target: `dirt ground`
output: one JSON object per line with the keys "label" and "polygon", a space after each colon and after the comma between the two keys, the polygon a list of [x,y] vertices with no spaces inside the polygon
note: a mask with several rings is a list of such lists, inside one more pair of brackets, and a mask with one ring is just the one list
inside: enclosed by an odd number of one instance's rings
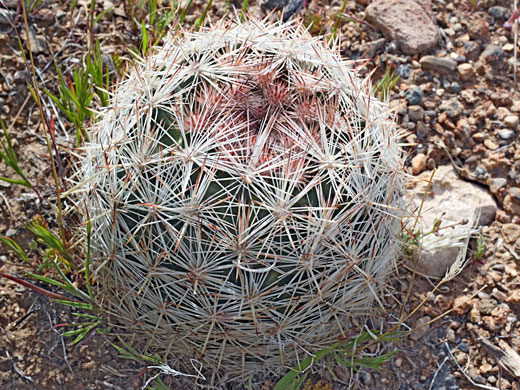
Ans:
{"label": "dirt ground", "polygon": [[[456,72],[444,76],[420,66],[421,55],[404,53],[394,41],[384,40],[381,33],[363,21],[369,0],[348,1],[345,14],[349,17],[341,23],[342,53],[345,57],[370,59],[366,72],[375,68],[377,78],[389,67],[403,75],[391,93],[391,103],[398,107],[400,125],[408,130],[407,166],[411,175],[444,164],[455,164],[465,180],[477,183],[492,194],[498,205],[495,220],[483,229],[486,240],[484,257],[474,261],[454,280],[429,297],[426,304],[406,323],[411,329],[465,301],[462,306],[399,343],[385,345],[384,350],[398,349],[397,356],[379,373],[368,370],[358,372],[318,370],[313,378],[314,383],[320,377],[324,385],[308,383],[307,389],[374,389],[395,390],[520,389],[520,358],[509,365],[497,349],[520,351],[520,147],[518,143],[520,95],[514,81],[514,35],[503,25],[512,13],[513,2],[504,0],[470,1],[433,1],[433,10],[443,41],[429,54],[463,56],[473,64],[474,74],[468,78]],[[151,375],[143,364],[121,358],[110,344],[118,341],[112,336],[94,332],[75,346],[59,335],[63,328],[55,325],[76,321],[71,310],[6,279],[0,278],[0,388],[8,390],[43,389],[140,389]],[[26,86],[31,76],[19,49],[16,33],[26,34],[17,1],[0,1],[0,117],[8,127],[22,169],[30,180],[37,183],[42,199],[51,198],[54,192],[38,109]],[[87,25],[88,1],[43,1],[29,14],[30,38],[41,87],[56,91],[58,83],[53,60],[67,76],[81,62],[88,43]],[[30,250],[32,238],[23,225],[38,214],[50,221],[56,219],[53,210],[32,191],[0,181],[0,234],[16,239],[30,254],[30,264],[22,264],[4,246],[0,246],[0,271],[21,276],[28,270],[35,271],[38,266],[36,252]],[[138,46],[140,34],[132,20],[140,15],[129,10],[127,1],[97,1],[96,12],[108,9],[92,31],[100,41],[102,53],[108,64],[115,59],[127,60],[130,47]],[[308,1],[299,16],[316,22],[313,33],[333,22],[341,1]],[[68,148],[73,142],[73,126],[50,100],[44,96],[44,108],[55,118],[57,143]],[[405,268],[391,286],[392,298],[388,303],[388,317],[399,315],[411,274]],[[406,310],[410,310],[428,295],[434,281],[417,277]],[[225,0],[214,1],[209,14],[214,21],[224,14]],[[205,2],[195,0],[186,21],[191,24],[201,13]],[[172,389],[187,389],[185,382],[161,376]],[[496,47],[497,60],[489,61],[481,56],[490,46]],[[250,0],[250,12],[259,15],[267,12]],[[14,177],[11,170],[0,162],[0,176]],[[413,102],[413,91],[421,89],[421,99]],[[3,20],[4,14],[11,18],[13,26]],[[412,119],[419,110],[423,118]],[[470,256],[476,249],[472,241]],[[267,380],[264,389],[273,387]]]}

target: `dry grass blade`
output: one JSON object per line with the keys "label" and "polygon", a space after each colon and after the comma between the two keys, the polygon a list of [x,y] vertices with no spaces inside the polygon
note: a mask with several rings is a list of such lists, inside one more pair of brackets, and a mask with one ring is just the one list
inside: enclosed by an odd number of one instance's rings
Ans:
{"label": "dry grass blade", "polygon": [[481,339],[480,341],[486,350],[498,364],[504,368],[507,372],[516,378],[520,380],[520,355],[514,350],[506,343],[502,341],[502,348],[497,347],[485,339]]}

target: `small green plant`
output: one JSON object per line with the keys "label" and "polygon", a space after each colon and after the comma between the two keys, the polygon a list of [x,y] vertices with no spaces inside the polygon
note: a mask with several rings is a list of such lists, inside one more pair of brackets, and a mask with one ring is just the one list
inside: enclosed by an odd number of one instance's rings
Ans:
{"label": "small green plant", "polygon": [[374,357],[370,356],[362,356],[364,351],[368,345],[372,346],[376,343],[380,343],[399,340],[402,336],[400,332],[386,333],[378,336],[376,332],[368,331],[351,340],[340,341],[320,350],[313,355],[306,358],[299,364],[278,381],[273,390],[299,390],[307,378],[310,371],[308,370],[312,365],[317,363],[322,359],[326,359],[330,370],[334,363],[357,371],[361,368],[367,368],[380,371],[383,364],[391,359],[397,351],[391,352]]}
{"label": "small green plant", "polygon": [[472,259],[474,261],[479,261],[483,258],[486,251],[487,247],[486,245],[487,241],[486,237],[481,233],[479,233],[479,235],[476,240],[476,248],[473,254]]}
{"label": "small green plant", "polygon": [[4,139],[0,138],[0,144],[1,148],[0,153],[0,158],[10,167],[11,167],[20,178],[16,179],[4,177],[0,177],[0,180],[10,183],[15,184],[21,185],[27,187],[32,188],[32,184],[28,180],[19,166],[17,156],[14,150],[11,139],[4,122],[0,119],[0,125],[2,129]]}
{"label": "small green plant", "polygon": [[381,80],[373,87],[373,93],[378,96],[381,100],[386,101],[389,97],[389,92],[395,87],[401,76],[396,74],[395,70],[387,69]]}
{"label": "small green plant", "polygon": [[85,128],[87,124],[93,115],[92,107],[94,98],[97,94],[101,106],[107,106],[109,102],[108,91],[110,87],[110,76],[109,69],[103,63],[99,41],[96,40],[92,54],[87,54],[85,61],[85,65],[73,70],[73,77],[67,80],[57,66],[56,69],[60,84],[59,94],[58,97],[45,88],[44,91],[53,101],[74,125],[76,129],[76,134],[77,144],[80,145],[83,139],[88,141],[88,135]]}

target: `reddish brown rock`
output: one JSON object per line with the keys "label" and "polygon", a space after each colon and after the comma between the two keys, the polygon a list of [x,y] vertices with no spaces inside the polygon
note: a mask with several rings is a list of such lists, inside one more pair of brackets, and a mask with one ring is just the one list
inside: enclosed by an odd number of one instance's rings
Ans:
{"label": "reddish brown rock", "polygon": [[397,41],[404,52],[410,55],[429,51],[436,46],[438,39],[438,34],[431,13],[431,0],[375,0],[366,8],[366,19],[383,33],[387,39]]}

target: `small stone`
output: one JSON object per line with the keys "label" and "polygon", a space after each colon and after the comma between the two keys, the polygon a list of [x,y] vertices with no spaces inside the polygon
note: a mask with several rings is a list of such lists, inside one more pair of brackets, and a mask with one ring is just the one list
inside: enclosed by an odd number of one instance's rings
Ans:
{"label": "small stone", "polygon": [[510,223],[502,225],[502,232],[508,243],[515,243],[520,237],[520,226],[516,224]]}
{"label": "small stone", "polygon": [[469,352],[469,347],[467,343],[467,342],[464,341],[462,342],[458,345],[458,347],[462,352],[467,353]]}
{"label": "small stone", "polygon": [[501,178],[494,178],[489,186],[490,190],[493,194],[496,194],[499,190],[507,185],[507,179]]}
{"label": "small stone", "polygon": [[462,89],[462,88],[458,82],[454,81],[452,83],[450,88],[451,92],[456,93],[460,92]]}
{"label": "small stone", "polygon": [[485,49],[480,56],[480,58],[484,60],[486,62],[496,65],[502,63],[505,57],[502,48],[496,45],[490,44],[488,44]]}
{"label": "small stone", "polygon": [[403,360],[401,358],[397,358],[394,363],[394,365],[398,368],[402,366],[402,364]]}
{"label": "small stone", "polygon": [[501,129],[497,131],[499,137],[503,140],[510,140],[514,137],[515,133],[513,130],[507,129]]}
{"label": "small stone", "polygon": [[31,75],[28,71],[24,70],[19,70],[14,73],[14,81],[20,83],[25,83],[31,80]]}
{"label": "small stone", "polygon": [[406,64],[402,64],[397,67],[397,74],[403,79],[408,79],[410,76],[412,72],[412,68],[410,65]]}
{"label": "small stone", "polygon": [[492,369],[493,367],[488,363],[484,363],[486,364],[481,365],[479,369],[482,374],[486,374],[490,372]]}
{"label": "small stone", "polygon": [[422,326],[430,321],[431,321],[431,317],[427,316],[424,316],[417,320],[417,322],[415,325],[414,329],[418,329],[412,332],[410,337],[414,340],[417,341],[422,338],[425,334],[427,334],[429,329],[429,325]]}
{"label": "small stone", "polygon": [[411,163],[413,174],[416,175],[420,173],[425,169],[426,165],[427,157],[424,153],[419,153],[412,159]]}
{"label": "small stone", "polygon": [[474,323],[478,323],[481,319],[480,313],[477,305],[473,305],[472,309],[470,311],[469,316],[469,320]]}
{"label": "small stone", "polygon": [[409,104],[412,105],[418,105],[421,103],[423,96],[423,92],[421,88],[417,86],[416,86],[409,88],[406,92],[405,97]]}
{"label": "small stone", "polygon": [[502,47],[503,51],[507,53],[513,53],[514,51],[514,45],[510,43],[508,43],[503,46]]}
{"label": "small stone", "polygon": [[40,36],[36,36],[35,32],[31,29],[29,29],[29,36],[30,48],[34,55],[35,54],[39,54],[45,51],[47,47],[47,44],[44,38]]}
{"label": "small stone", "polygon": [[508,107],[513,105],[513,100],[508,90],[500,88],[491,94],[490,97],[493,103],[497,106],[501,106]]}
{"label": "small stone", "polygon": [[362,382],[366,385],[370,384],[372,381],[372,376],[369,372],[362,370],[364,371],[360,371],[360,374]]}
{"label": "small stone", "polygon": [[370,58],[375,56],[375,54],[385,46],[386,40],[385,38],[381,38],[377,40],[372,42],[371,43],[369,49],[366,56]]}
{"label": "small stone", "polygon": [[457,69],[457,62],[449,58],[440,58],[428,55],[421,58],[419,62],[420,62],[421,66],[424,71],[434,71],[440,74],[444,75],[452,73]]}
{"label": "small stone", "polygon": [[491,375],[487,377],[487,379],[488,383],[492,384],[496,383],[497,379],[495,376]]}
{"label": "small stone", "polygon": [[446,338],[449,342],[454,344],[456,342],[456,338],[455,331],[453,329],[449,328],[446,331]]}
{"label": "small stone", "polygon": [[474,74],[474,70],[472,65],[468,63],[459,64],[457,68],[462,80],[466,81],[472,78]]}
{"label": "small stone", "polygon": [[512,199],[512,200],[517,202],[520,203],[520,188],[516,187],[511,187],[508,192]]}
{"label": "small stone", "polygon": [[491,16],[496,19],[503,19],[506,15],[508,11],[507,8],[500,6],[492,6],[494,7],[490,7],[488,11]]}
{"label": "small stone", "polygon": [[420,106],[415,105],[413,106],[408,107],[408,111],[409,119],[414,122],[417,122],[422,120],[424,116],[424,109]]}
{"label": "small stone", "polygon": [[493,317],[489,316],[485,316],[481,318],[484,325],[484,327],[490,331],[494,331],[496,328],[496,323]]}
{"label": "small stone", "polygon": [[453,313],[456,315],[460,315],[465,314],[470,310],[472,306],[472,302],[469,296],[465,295],[461,295],[461,296],[456,297],[453,303],[453,307],[454,307]]}
{"label": "small stone", "polygon": [[[520,215],[520,201],[509,193],[504,197],[503,203],[503,207],[505,211],[516,217]],[[513,222],[515,222],[514,219]]]}
{"label": "small stone", "polygon": [[495,142],[490,139],[486,139],[485,141],[484,139],[484,147],[485,145],[488,149],[493,150],[497,149],[500,146],[495,143]]}
{"label": "small stone", "polygon": [[446,101],[445,101],[441,104],[439,108],[440,110],[446,112],[447,116],[453,119],[458,117],[463,112],[464,108],[464,106],[456,99],[458,98],[452,98]]}
{"label": "small stone", "polygon": [[8,237],[13,237],[17,234],[17,230],[12,228],[8,229],[5,233],[5,236]]}
{"label": "small stone", "polygon": [[515,115],[509,115],[504,118],[504,124],[508,127],[513,129],[517,127],[519,123],[519,117]]}

